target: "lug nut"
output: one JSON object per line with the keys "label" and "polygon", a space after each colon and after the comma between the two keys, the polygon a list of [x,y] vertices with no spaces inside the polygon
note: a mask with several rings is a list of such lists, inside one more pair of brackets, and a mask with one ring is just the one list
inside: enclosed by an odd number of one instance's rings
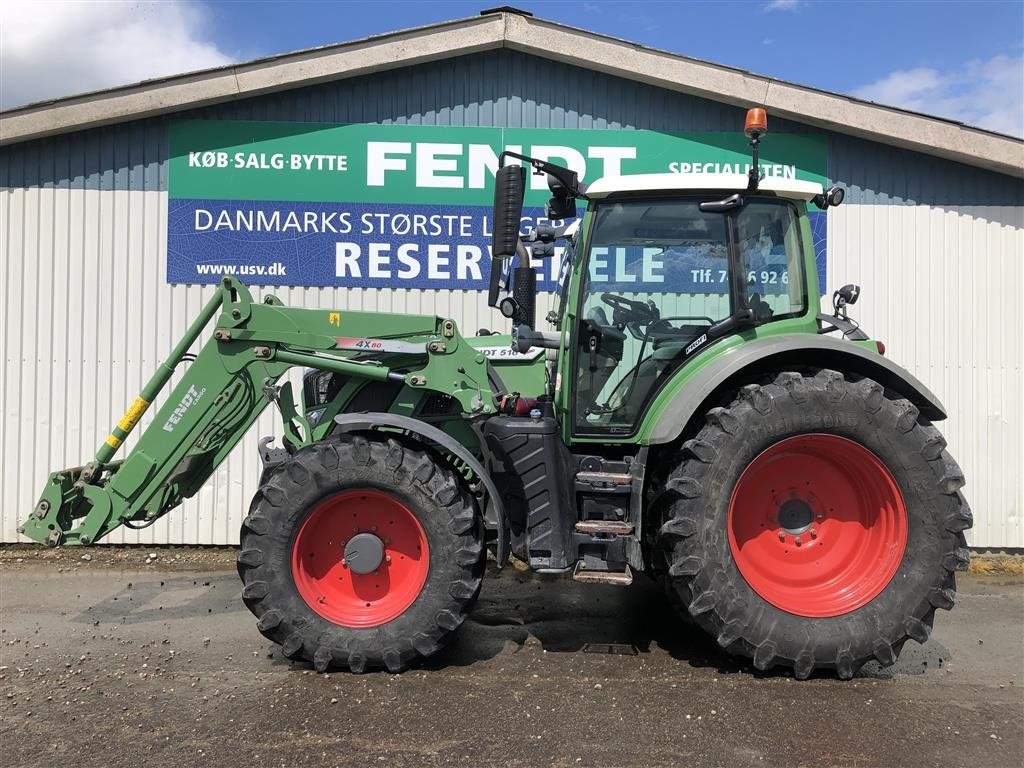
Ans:
{"label": "lug nut", "polygon": [[802,537],[800,536],[796,536],[795,539],[795,543],[797,546],[801,546],[802,542]]}
{"label": "lug nut", "polygon": [[816,539],[818,534],[817,530],[815,528],[811,528],[809,532],[812,538],[812,539]]}
{"label": "lug nut", "polygon": [[778,536],[779,540],[781,541],[785,541],[785,532],[783,531],[779,531]]}

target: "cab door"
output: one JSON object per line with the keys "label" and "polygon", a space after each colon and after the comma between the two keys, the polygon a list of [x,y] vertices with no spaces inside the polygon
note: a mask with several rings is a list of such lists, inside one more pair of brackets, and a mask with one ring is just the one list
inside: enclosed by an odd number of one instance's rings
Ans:
{"label": "cab door", "polygon": [[635,198],[597,202],[590,214],[587,242],[578,268],[579,282],[573,332],[564,357],[563,378],[572,382],[566,412],[574,439],[600,438],[604,442],[628,441],[636,433],[652,396],[674,373],[714,345],[714,333],[739,313],[749,315],[748,328],[807,311],[799,213],[792,203],[774,198],[750,198],[741,208],[725,213],[701,212],[699,203],[713,198],[693,196],[655,199]]}

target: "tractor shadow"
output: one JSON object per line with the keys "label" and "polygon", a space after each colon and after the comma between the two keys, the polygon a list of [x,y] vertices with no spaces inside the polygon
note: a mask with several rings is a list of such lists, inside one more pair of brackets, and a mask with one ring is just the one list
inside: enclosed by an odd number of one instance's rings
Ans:
{"label": "tractor shadow", "polygon": [[[630,587],[579,584],[564,576],[548,576],[505,569],[499,572],[492,567],[488,570],[478,602],[449,647],[419,665],[425,669],[437,670],[449,667],[468,666],[533,644],[550,653],[592,653],[629,655],[663,653],[696,669],[706,669],[723,676],[739,674],[757,678],[791,676],[790,672],[779,670],[757,671],[748,660],[727,654],[699,627],[678,615],[659,586],[642,574],[638,574]],[[855,677],[882,680],[923,673],[943,665],[952,656],[948,649],[932,639],[924,647],[909,641],[896,665],[885,669],[873,661],[864,666]],[[811,678],[835,679],[832,672],[815,673]]]}
{"label": "tractor shadow", "polygon": [[[707,669],[723,676],[738,674],[756,678],[789,676],[788,671],[758,671],[745,659],[727,655],[696,624],[679,617],[658,585],[639,573],[630,587],[577,584],[566,576],[547,576],[507,568],[499,571],[491,567],[486,575],[478,602],[448,647],[416,665],[425,670],[466,667],[531,647],[562,654],[588,653],[630,656],[662,653],[695,669]],[[236,614],[248,619],[235,574],[146,575],[135,583],[129,583],[70,618],[74,623],[136,625]],[[933,637],[923,646],[909,641],[896,664],[888,669],[870,662],[857,673],[857,677],[881,680],[924,673],[942,667],[953,655]],[[313,665],[283,658],[279,648],[272,647],[272,665],[307,670]],[[814,676],[833,679],[828,671]]]}
{"label": "tractor shadow", "polygon": [[591,653],[631,655],[646,654],[659,650],[693,667],[712,668],[724,674],[737,673],[764,675],[742,660],[726,655],[698,628],[678,616],[659,587],[642,574],[636,574],[634,583],[628,587],[578,584],[566,576],[551,576],[515,571],[509,568],[499,572],[491,567],[485,579],[479,600],[451,646],[423,663],[429,669],[470,665],[508,651],[511,643],[515,650],[534,644],[551,653]]}
{"label": "tractor shadow", "polygon": [[71,618],[74,623],[130,625],[143,625],[148,623],[190,619],[207,615],[221,616],[246,612],[241,599],[241,589],[234,572],[180,575],[171,573],[145,574],[137,581],[129,581],[117,590]]}

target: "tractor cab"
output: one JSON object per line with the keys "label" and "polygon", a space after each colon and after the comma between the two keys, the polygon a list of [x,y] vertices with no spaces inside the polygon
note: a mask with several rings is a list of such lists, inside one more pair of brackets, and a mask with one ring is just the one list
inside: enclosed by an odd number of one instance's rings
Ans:
{"label": "tractor cab", "polygon": [[[520,353],[538,347],[558,350],[552,395],[567,441],[592,438],[618,442],[634,436],[655,396],[674,375],[720,341],[736,335],[755,336],[783,329],[795,332],[817,332],[818,280],[807,206],[811,202],[823,209],[842,202],[842,189],[825,190],[817,183],[779,177],[763,178],[758,174],[651,174],[605,177],[586,186],[570,170],[514,153],[504,153],[524,165],[504,165],[497,173],[491,302],[513,321],[513,341]],[[553,195],[546,208],[551,219],[576,214],[576,199],[587,202],[585,215],[570,227],[540,229],[520,238],[519,228],[526,164],[547,177]],[[550,243],[560,238],[570,240],[554,313],[548,315],[555,331],[537,330],[532,303],[536,292],[535,261],[551,256]],[[760,137],[767,131],[763,110],[754,109],[745,127],[751,142],[755,170]],[[511,278],[511,295],[500,299],[500,274]]]}
{"label": "tractor cab", "polygon": [[817,290],[812,247],[803,212],[805,203],[821,190],[808,182],[772,180],[750,195],[728,194],[745,187],[746,177],[731,175],[710,179],[699,175],[661,174],[598,180],[588,190],[589,199],[587,237],[580,254],[575,307],[581,333],[574,357],[571,414],[576,434],[626,434],[634,432],[649,400],[665,380],[719,339],[772,322],[804,317]]}

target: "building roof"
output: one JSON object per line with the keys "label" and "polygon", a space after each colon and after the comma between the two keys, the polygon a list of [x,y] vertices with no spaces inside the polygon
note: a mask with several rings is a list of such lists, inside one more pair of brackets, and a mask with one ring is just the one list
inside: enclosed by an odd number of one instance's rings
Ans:
{"label": "building roof", "polygon": [[684,56],[536,18],[511,9],[501,8],[477,16],[330,45],[25,106],[0,112],[0,145],[152,116],[489,50],[506,48],[635,81],[740,107],[765,106],[770,114],[838,133],[847,134],[1024,178],[1024,144],[1022,140],[948,120],[889,107]]}
{"label": "building roof", "polygon": [[[587,187],[586,194],[588,198],[602,198],[621,193],[665,192],[694,190],[711,191],[744,191],[748,185],[748,178],[745,174],[727,173],[704,174],[700,173],[654,173],[599,178]],[[766,177],[759,182],[759,190],[772,193],[784,197],[808,201],[824,191],[819,183],[779,177]]]}

